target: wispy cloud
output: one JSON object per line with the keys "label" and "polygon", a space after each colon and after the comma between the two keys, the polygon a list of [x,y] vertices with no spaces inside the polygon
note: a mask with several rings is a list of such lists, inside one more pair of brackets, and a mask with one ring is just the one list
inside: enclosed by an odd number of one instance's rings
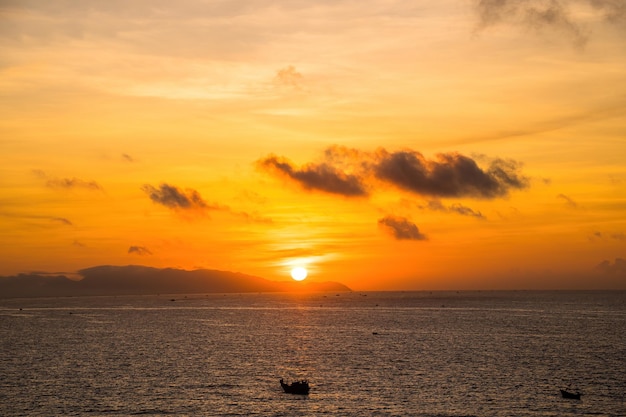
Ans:
{"label": "wispy cloud", "polygon": [[453,213],[458,214],[464,216],[468,216],[483,219],[485,218],[480,211],[476,211],[459,203],[455,203],[449,206],[445,206],[441,201],[437,200],[430,200],[424,205],[420,205],[419,208],[434,211],[449,213]]}
{"label": "wispy cloud", "polygon": [[271,218],[264,216],[256,212],[236,211],[232,210],[228,207],[224,205],[224,211],[227,211],[234,216],[241,218],[249,222],[256,223],[270,224],[274,222]]}
{"label": "wispy cloud", "polygon": [[131,162],[135,162],[135,157],[134,159],[131,155],[124,153],[121,156],[124,161]]}
{"label": "wispy cloud", "polygon": [[378,224],[388,232],[392,234],[396,240],[427,240],[427,236],[421,233],[416,225],[408,219],[403,217],[390,216],[386,216],[378,220]]}
{"label": "wispy cloud", "polygon": [[593,7],[601,12],[606,20],[615,23],[622,23],[626,21],[626,5],[623,1],[617,0],[590,0],[590,3]]}
{"label": "wispy cloud", "polygon": [[626,260],[621,258],[616,258],[612,264],[610,260],[605,260],[596,266],[595,269],[606,274],[617,275],[623,275],[626,279]]}
{"label": "wispy cloud", "polygon": [[329,193],[341,195],[348,197],[357,197],[366,196],[368,193],[361,179],[357,176],[352,174],[348,174],[326,163],[315,164],[311,163],[299,168],[297,167],[287,159],[273,155],[269,155],[256,163],[263,170],[278,173],[297,182],[306,189],[322,191]]}
{"label": "wispy cloud", "polygon": [[290,65],[277,71],[276,75],[274,79],[275,84],[280,86],[289,87],[298,90],[302,90],[304,83],[304,77],[301,73],[297,71],[295,67]]}
{"label": "wispy cloud", "polygon": [[102,186],[95,181],[84,180],[75,177],[71,178],[64,178],[52,177],[43,171],[37,169],[32,171],[35,175],[41,179],[46,181],[45,184],[47,187],[57,189],[83,189],[92,190],[103,191]]}
{"label": "wispy cloud", "polygon": [[242,190],[237,197],[238,200],[246,202],[250,202],[259,205],[264,205],[268,203],[267,197],[253,191],[247,190]]}
{"label": "wispy cloud", "polygon": [[564,200],[568,207],[573,208],[578,208],[578,204],[572,199],[566,195],[564,194],[558,194],[557,197],[559,199]]}
{"label": "wispy cloud", "polygon": [[45,215],[41,215],[21,214],[5,212],[0,212],[0,216],[12,218],[22,219],[43,220],[55,223],[69,226],[73,226],[73,223],[68,219],[64,217],[53,216]]}
{"label": "wispy cloud", "polygon": [[50,217],[50,220],[56,222],[66,225],[71,226],[74,224],[71,221],[66,218],[60,217]]}
{"label": "wispy cloud", "polygon": [[621,232],[607,232],[595,231],[589,236],[589,240],[611,240],[626,241],[626,234],[625,234]]}
{"label": "wispy cloud", "polygon": [[141,246],[130,246],[128,250],[128,254],[134,254],[142,256],[148,255],[152,255],[152,253],[147,247]]}
{"label": "wispy cloud", "polygon": [[[545,119],[529,123],[525,123],[520,127],[514,127],[508,130],[503,130],[487,134],[482,134],[463,138],[449,142],[452,144],[461,144],[497,141],[513,138],[528,136],[555,131],[587,123],[613,119],[622,118],[626,110],[626,96],[618,95],[611,100],[611,101],[601,105],[591,105],[586,109],[557,117],[549,116]],[[544,181],[549,181],[549,179],[544,179]]]}

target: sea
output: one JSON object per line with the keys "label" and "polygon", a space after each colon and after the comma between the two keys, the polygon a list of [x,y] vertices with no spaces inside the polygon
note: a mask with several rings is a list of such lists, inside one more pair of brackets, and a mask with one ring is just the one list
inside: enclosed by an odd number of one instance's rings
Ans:
{"label": "sea", "polygon": [[[282,294],[215,294],[9,299],[0,300],[0,416],[430,416],[434,417],[495,416],[626,416],[626,292],[622,291],[371,292]],[[279,381],[282,377],[288,382],[306,378],[311,388],[309,396],[283,393]],[[560,388],[582,393],[580,401],[561,397]]]}

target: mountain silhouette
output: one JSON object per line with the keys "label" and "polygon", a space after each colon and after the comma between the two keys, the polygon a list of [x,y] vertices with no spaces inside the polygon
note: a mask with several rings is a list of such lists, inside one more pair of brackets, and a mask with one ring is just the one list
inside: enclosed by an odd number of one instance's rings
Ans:
{"label": "mountain silhouette", "polygon": [[189,271],[171,268],[162,269],[137,265],[121,266],[102,265],[79,270],[82,280],[72,280],[63,275],[52,276],[35,273],[0,278],[0,298],[77,296],[94,295],[124,295],[169,294],[219,293],[280,292],[311,291],[351,291],[347,286],[334,282],[276,282],[259,277],[236,272],[202,269]]}

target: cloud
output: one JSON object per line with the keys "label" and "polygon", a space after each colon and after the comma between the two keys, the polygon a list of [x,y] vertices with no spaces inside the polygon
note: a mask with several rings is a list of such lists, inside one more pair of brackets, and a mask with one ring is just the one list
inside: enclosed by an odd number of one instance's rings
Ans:
{"label": "cloud", "polygon": [[616,258],[613,264],[609,260],[605,260],[596,266],[595,270],[606,274],[617,275],[622,275],[626,276],[626,260],[621,258]]}
{"label": "cloud", "polygon": [[474,217],[483,219],[485,218],[480,211],[475,211],[468,207],[462,205],[458,203],[453,204],[449,206],[445,206],[441,201],[437,200],[429,200],[425,206],[419,206],[419,208],[424,209],[449,213],[455,213],[460,215]]}
{"label": "cloud", "polygon": [[46,181],[46,186],[50,188],[59,189],[74,189],[79,188],[91,190],[97,190],[101,191],[104,189],[95,181],[88,181],[77,178],[61,178],[51,177],[41,170],[36,169],[32,171],[36,176]]}
{"label": "cloud", "polygon": [[332,145],[323,150],[323,160],[328,164],[340,170],[354,173],[363,177],[365,177],[371,174],[372,165],[375,164],[378,157],[378,153],[385,151],[381,148],[378,152],[370,152],[338,145]]}
{"label": "cloud", "polygon": [[590,239],[596,238],[601,239],[603,238],[603,236],[602,232],[596,231],[591,235]]}
{"label": "cloud", "polygon": [[62,217],[53,216],[45,215],[35,215],[19,214],[7,212],[0,212],[0,216],[12,218],[23,219],[45,220],[48,221],[63,224],[63,225],[72,226],[73,224],[69,219]]}
{"label": "cloud", "polygon": [[346,173],[326,163],[315,164],[311,163],[299,169],[286,159],[274,155],[270,155],[256,162],[258,167],[263,170],[283,175],[295,181],[308,190],[314,190],[351,197],[357,197],[366,196],[368,193],[364,185],[359,177],[355,175]]}
{"label": "cloud", "polygon": [[595,13],[600,20],[615,24],[622,24],[626,19],[626,7],[622,0],[582,0],[577,2],[561,0],[479,0],[476,4],[476,10],[478,14],[478,28],[482,29],[501,24],[510,24],[523,26],[539,32],[549,28],[567,35],[575,47],[584,47],[590,38],[591,32],[570,12],[570,8],[575,8],[581,5],[589,6],[587,18]]}
{"label": "cloud", "polygon": [[404,217],[386,216],[378,220],[378,224],[393,235],[398,240],[427,240],[427,237],[421,233],[416,225]]}
{"label": "cloud", "polygon": [[[525,124],[523,128],[514,128],[510,130],[500,131],[489,134],[482,134],[478,136],[467,137],[453,142],[461,144],[486,142],[527,136],[556,131],[561,129],[588,123],[593,122],[597,122],[610,119],[622,118],[626,110],[626,97],[619,95],[616,99],[603,105],[595,105],[585,110],[558,117],[552,117],[529,124]],[[543,179],[544,182],[549,183],[551,179]]]}
{"label": "cloud", "polygon": [[619,0],[589,0],[592,7],[598,10],[603,13],[603,17],[608,21],[614,23],[621,23],[626,21],[626,5],[623,1]]}
{"label": "cloud", "polygon": [[130,246],[128,250],[128,254],[136,254],[141,256],[148,255],[152,255],[152,253],[148,248],[141,246]]}
{"label": "cloud", "polygon": [[594,231],[590,237],[589,236],[589,240],[601,239],[602,240],[612,240],[625,241],[626,239],[626,234],[622,233],[623,232],[604,233],[600,231]]}
{"label": "cloud", "polygon": [[238,195],[237,199],[247,202],[251,202],[259,205],[263,205],[268,203],[267,197],[253,191],[247,190],[243,190]]}
{"label": "cloud", "polygon": [[198,191],[190,189],[183,190],[173,185],[163,183],[157,188],[148,184],[143,185],[141,188],[149,197],[154,203],[162,205],[173,210],[184,211],[188,213],[193,212],[203,214],[207,211],[218,211],[225,212],[233,216],[245,219],[246,221],[267,224],[272,223],[272,219],[263,216],[255,212],[236,211],[226,205],[216,204],[209,204],[204,200]]}
{"label": "cloud", "polygon": [[75,178],[56,178],[48,180],[47,185],[52,188],[62,188],[66,189],[77,188],[81,188],[95,190],[102,190],[102,188],[97,182],[93,181],[86,181],[81,179]]}
{"label": "cloud", "polygon": [[[370,193],[365,181],[375,178],[379,181],[422,196],[457,198],[470,197],[489,199],[506,196],[512,189],[523,189],[529,187],[529,179],[521,174],[521,164],[513,160],[493,159],[486,169],[480,168],[474,159],[457,153],[441,153],[433,160],[426,159],[421,153],[411,150],[392,152],[381,149],[373,153],[337,146],[330,146],[324,153],[324,161],[317,163],[309,163],[298,169],[286,158],[270,155],[256,162],[262,170],[284,176],[298,183],[306,189],[317,190],[350,197],[357,196],[366,196]],[[463,207],[457,207],[457,211],[462,212]]]}
{"label": "cloud", "polygon": [[511,189],[522,189],[528,187],[528,179],[519,174],[520,164],[513,160],[494,159],[486,170],[481,169],[472,158],[456,153],[446,153],[438,154],[436,160],[426,160],[421,153],[409,150],[390,153],[384,150],[379,153],[379,159],[373,167],[376,176],[380,179],[403,189],[422,195],[438,197],[473,197],[489,199],[506,196]]}
{"label": "cloud", "polygon": [[256,212],[234,211],[229,208],[224,208],[234,216],[242,218],[249,222],[259,223],[266,224],[272,224],[273,220],[260,214]]}
{"label": "cloud", "polygon": [[564,200],[569,207],[574,208],[578,208],[578,204],[573,200],[569,197],[563,194],[559,194],[558,196],[557,194],[557,198]]}
{"label": "cloud", "polygon": [[67,218],[59,217],[50,217],[50,220],[56,222],[62,223],[62,224],[70,226],[74,224],[69,220]]}
{"label": "cloud", "polygon": [[304,78],[302,74],[296,70],[294,66],[290,65],[277,71],[276,75],[274,80],[276,84],[293,88],[299,90],[302,88],[304,82]]}
{"label": "cloud", "polygon": [[582,47],[587,43],[589,35],[585,29],[571,18],[566,2],[556,0],[479,0],[476,7],[479,17],[479,27],[482,29],[499,24],[506,23],[520,25],[539,31],[548,28],[555,29],[568,35],[575,46]]}
{"label": "cloud", "polygon": [[149,197],[154,203],[162,205],[172,209],[193,210],[203,210],[209,208],[207,204],[196,190],[188,189],[184,191],[175,186],[163,183],[157,188],[148,184],[143,185],[141,188]]}
{"label": "cloud", "polygon": [[131,156],[128,154],[124,153],[120,156],[122,156],[122,159],[128,162],[135,162],[135,159]]}

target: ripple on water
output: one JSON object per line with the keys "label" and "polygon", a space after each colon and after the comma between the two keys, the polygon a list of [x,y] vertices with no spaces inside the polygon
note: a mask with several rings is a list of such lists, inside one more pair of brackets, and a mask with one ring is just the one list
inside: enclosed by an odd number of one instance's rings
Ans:
{"label": "ripple on water", "polygon": [[[458,294],[390,293],[346,294],[341,297],[269,295],[205,296],[174,309],[168,297],[81,298],[20,301],[22,312],[15,307],[16,300],[1,300],[0,408],[6,416],[93,415],[291,415],[457,416],[525,416],[624,415],[626,384],[626,319],[624,293],[523,293],[462,293]],[[283,394],[277,380],[282,379],[308,378],[312,385],[310,396]],[[582,402],[562,399],[558,389],[568,386],[583,391]]]}

